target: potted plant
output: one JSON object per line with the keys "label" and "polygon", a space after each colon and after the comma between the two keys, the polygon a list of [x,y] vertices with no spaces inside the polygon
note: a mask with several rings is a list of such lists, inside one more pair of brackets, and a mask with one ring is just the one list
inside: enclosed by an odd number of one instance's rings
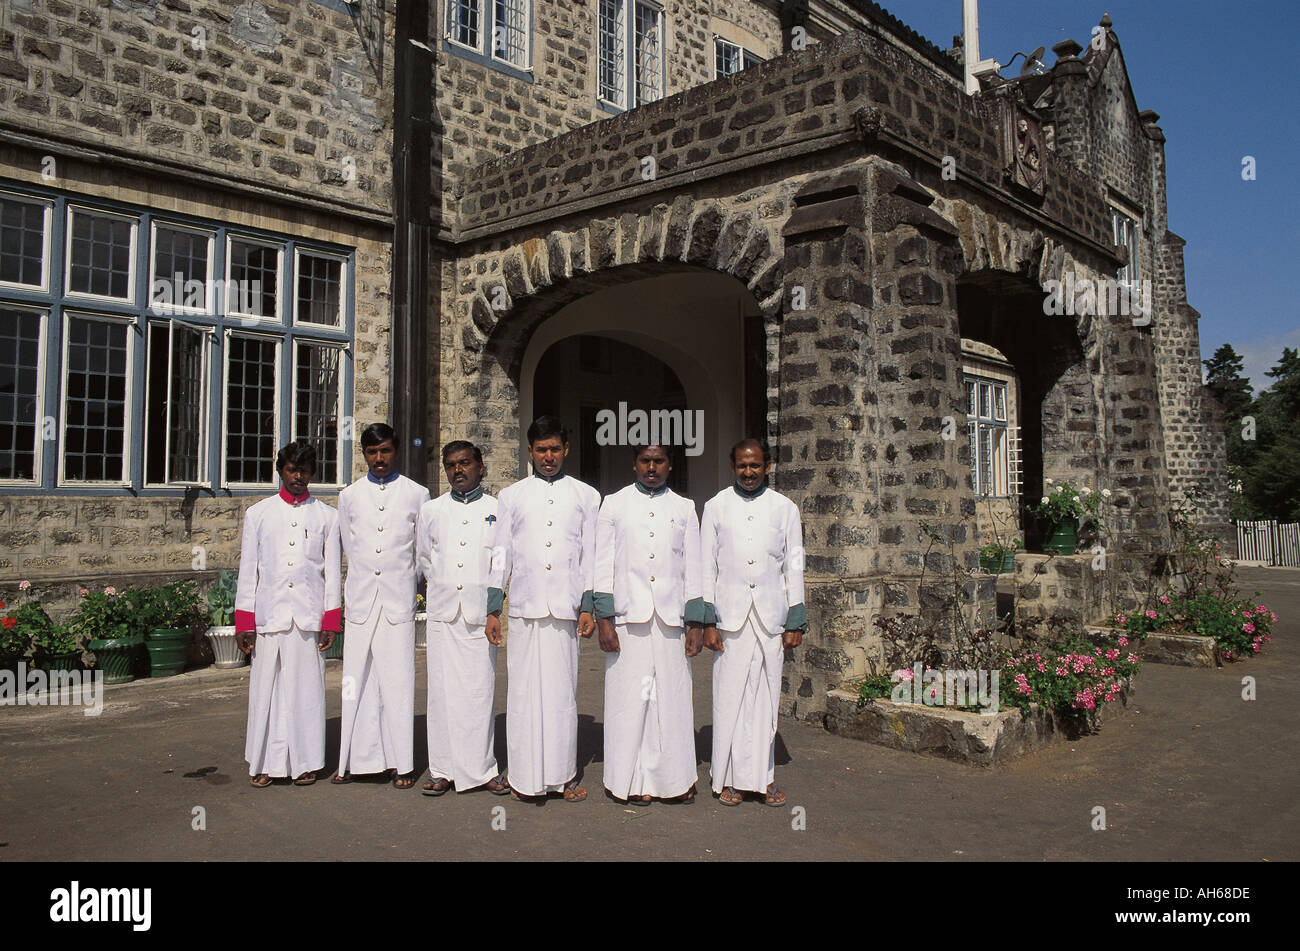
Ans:
{"label": "potted plant", "polygon": [[427,634],[427,616],[425,596],[417,592],[414,619],[415,639],[414,643],[417,648],[425,646]]}
{"label": "potted plant", "polygon": [[144,641],[143,635],[135,626],[134,608],[130,600],[117,592],[113,586],[108,586],[101,592],[90,593],[84,588],[80,590],[82,600],[69,625],[72,632],[87,641],[87,648],[94,653],[96,668],[105,671],[105,684],[116,684],[128,682],[134,679],[133,661]]}
{"label": "potted plant", "polygon": [[210,624],[205,633],[213,651],[216,667],[220,669],[232,669],[244,666],[249,658],[237,646],[234,618],[234,607],[237,588],[236,574],[224,569],[219,572],[217,581],[207,594],[207,616]]}
{"label": "potted plant", "polygon": [[70,670],[80,669],[82,652],[78,637],[68,625],[57,625],[52,622],[33,635],[33,656],[37,667],[45,671]]}
{"label": "potted plant", "polygon": [[146,632],[145,644],[149,654],[151,677],[164,677],[181,673],[184,669],[194,625],[199,616],[200,599],[191,580],[171,582],[153,589],[131,592],[137,611],[137,622],[145,626]]}
{"label": "potted plant", "polygon": [[1044,530],[1043,551],[1052,554],[1074,554],[1077,543],[1077,531],[1080,519],[1085,516],[1095,516],[1103,498],[1109,498],[1111,494],[1109,489],[1103,489],[1100,493],[1094,492],[1087,486],[1076,488],[1072,483],[1064,482],[1058,485],[1050,478],[1046,480],[1047,493],[1032,510]]}
{"label": "potted plant", "polygon": [[[33,614],[46,615],[37,603],[26,603],[11,605],[0,599],[0,622],[0,670],[16,670],[17,664],[27,653],[32,643],[34,624],[39,624],[39,619]],[[19,591],[25,593],[30,587],[30,583],[24,579],[19,586]]]}
{"label": "potted plant", "polygon": [[980,547],[980,564],[983,569],[995,574],[1008,573],[1013,573],[1015,569],[1014,557],[1021,544],[1020,539],[1011,539],[1004,544],[998,540]]}

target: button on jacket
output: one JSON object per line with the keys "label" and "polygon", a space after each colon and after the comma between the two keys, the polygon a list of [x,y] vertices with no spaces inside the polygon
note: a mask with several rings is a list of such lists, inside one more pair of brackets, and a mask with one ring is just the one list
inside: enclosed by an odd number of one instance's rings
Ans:
{"label": "button on jacket", "polygon": [[498,499],[497,541],[491,586],[503,592],[509,585],[510,615],[530,619],[549,617],[576,621],[585,594],[591,590],[595,563],[596,523],[601,497],[595,488],[568,475],[551,481],[535,475],[522,479],[503,490]]}
{"label": "button on jacket", "polygon": [[245,513],[235,608],[237,629],[268,633],[288,631],[296,624],[303,631],[336,630],[340,603],[340,543],[338,514],[334,508],[311,496],[296,504],[288,501],[287,491],[252,505]]}
{"label": "button on jacket", "polygon": [[450,491],[422,505],[417,528],[417,557],[419,566],[427,581],[427,614],[430,621],[452,622],[461,611],[466,623],[473,626],[485,625],[487,592],[491,574],[492,549],[496,535],[498,500],[486,494],[480,494],[471,501],[461,501]]}
{"label": "button on jacket", "polygon": [[703,564],[703,598],[716,609],[718,629],[737,630],[743,626],[751,605],[755,606],[763,626],[771,633],[785,631],[791,608],[799,607],[796,613],[802,616],[804,597],[802,531],[798,509],[792,501],[768,487],[752,498],[742,495],[729,485],[706,503],[701,524],[701,557]]}
{"label": "button on jacket", "polygon": [[415,542],[416,523],[421,506],[429,500],[428,489],[400,474],[382,483],[366,475],[341,491],[338,499],[341,544],[348,563],[344,595],[345,616],[350,623],[360,623],[369,619],[377,602],[382,606],[385,618],[394,624],[414,618],[417,574]]}
{"label": "button on jacket", "polygon": [[605,498],[599,511],[594,591],[613,594],[613,617],[616,623],[646,623],[656,614],[665,625],[679,627],[683,624],[687,602],[700,597],[702,579],[699,552],[699,525],[693,502],[665,488],[653,495],[633,484]]}

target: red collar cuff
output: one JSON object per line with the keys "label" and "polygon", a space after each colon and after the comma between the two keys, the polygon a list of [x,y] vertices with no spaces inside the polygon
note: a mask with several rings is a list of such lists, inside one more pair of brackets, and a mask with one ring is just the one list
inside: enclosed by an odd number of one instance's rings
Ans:
{"label": "red collar cuff", "polygon": [[306,501],[310,495],[309,491],[304,492],[301,496],[295,496],[289,492],[286,488],[282,486],[279,492],[279,496],[282,500],[291,505],[299,504]]}

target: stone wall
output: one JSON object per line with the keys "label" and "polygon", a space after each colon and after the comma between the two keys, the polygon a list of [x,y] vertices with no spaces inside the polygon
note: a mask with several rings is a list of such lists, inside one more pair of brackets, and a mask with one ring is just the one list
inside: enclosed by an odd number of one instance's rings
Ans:
{"label": "stone wall", "polygon": [[169,168],[203,171],[237,183],[333,200],[384,211],[391,205],[391,17],[383,41],[368,50],[352,16],[310,0],[283,0],[206,5],[181,0],[9,0],[0,21],[0,128],[23,130],[40,139],[100,148],[110,153],[142,157]]}

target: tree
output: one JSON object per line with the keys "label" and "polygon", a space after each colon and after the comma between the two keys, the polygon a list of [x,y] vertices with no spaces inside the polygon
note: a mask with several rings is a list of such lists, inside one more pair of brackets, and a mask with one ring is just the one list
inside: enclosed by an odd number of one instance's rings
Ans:
{"label": "tree", "polygon": [[1256,456],[1258,445],[1257,439],[1243,439],[1244,418],[1253,415],[1255,399],[1250,381],[1243,373],[1244,367],[1243,359],[1228,342],[1216,349],[1211,359],[1202,361],[1207,373],[1205,385],[1225,407],[1224,420],[1229,481],[1230,516],[1237,519],[1252,519],[1251,507],[1246,504],[1241,491],[1247,469]]}
{"label": "tree", "polygon": [[1257,397],[1250,410],[1257,420],[1257,437],[1255,451],[1244,472],[1242,495],[1252,518],[1270,518],[1282,521],[1300,521],[1300,353],[1291,348],[1284,348],[1281,360],[1266,374],[1275,381]]}

